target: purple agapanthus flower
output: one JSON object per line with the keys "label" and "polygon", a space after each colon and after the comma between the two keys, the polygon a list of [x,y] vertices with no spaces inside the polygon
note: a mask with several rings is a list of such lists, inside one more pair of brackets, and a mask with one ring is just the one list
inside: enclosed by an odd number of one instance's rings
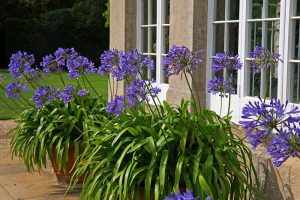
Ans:
{"label": "purple agapanthus flower", "polygon": [[199,68],[200,64],[202,61],[200,57],[201,56],[203,52],[202,50],[194,52],[191,52],[187,47],[183,46],[179,47],[179,46],[174,45],[170,50],[163,60],[163,64],[166,68],[163,69],[167,77],[168,76],[177,75],[183,72],[191,73],[195,69]]}
{"label": "purple agapanthus flower", "polygon": [[159,93],[161,92],[161,89],[157,87],[153,87],[150,85],[156,82],[153,79],[151,82],[145,83],[143,80],[137,79],[133,81],[133,83],[128,87],[127,88],[127,95],[126,95],[129,101],[129,106],[131,107],[141,103],[143,100],[149,101],[149,96],[152,98],[156,98]]}
{"label": "purple agapanthus flower", "polygon": [[75,56],[77,57],[73,57],[69,58],[67,66],[68,70],[69,71],[68,76],[71,80],[73,78],[77,78],[82,74],[86,74],[95,73],[96,71],[95,67],[93,62],[89,61],[88,58],[87,58],[83,56]]}
{"label": "purple agapanthus flower", "polygon": [[143,100],[147,100],[147,91],[146,87],[144,83],[144,81],[137,79],[138,80],[134,80],[132,84],[128,87],[127,88],[127,97],[129,101],[129,106],[133,106],[137,104],[140,104]]}
{"label": "purple agapanthus flower", "polygon": [[68,103],[72,101],[74,97],[74,87],[72,86],[65,86],[63,90],[60,94],[60,98],[64,103]]}
{"label": "purple agapanthus flower", "polygon": [[106,112],[112,114],[116,114],[118,117],[125,109],[125,98],[124,96],[120,96],[116,95],[114,99],[110,102],[107,103]]}
{"label": "purple agapanthus flower", "polygon": [[107,73],[111,73],[114,68],[118,67],[120,60],[120,59],[124,53],[125,52],[120,51],[116,49],[112,49],[114,50],[108,50],[103,53],[100,58],[101,64],[101,65],[98,70],[98,73],[102,75],[102,74]]}
{"label": "purple agapanthus flower", "polygon": [[296,133],[290,129],[288,130],[280,130],[277,134],[273,135],[272,136],[269,142],[269,146],[267,146],[267,152],[269,153],[272,158],[273,164],[277,167],[281,166],[288,158],[296,156],[300,154],[292,147],[290,142],[295,142],[295,145],[299,146],[300,144],[300,139],[298,131],[297,133]]}
{"label": "purple agapanthus flower", "polygon": [[27,52],[23,52],[19,51],[17,53],[13,54],[12,55],[10,59],[9,68],[10,73],[13,78],[21,78],[23,74],[31,73],[30,72],[31,68],[34,64],[35,62],[34,55],[32,54],[28,54]]}
{"label": "purple agapanthus flower", "polygon": [[54,53],[55,59],[57,63],[58,67],[66,66],[67,65],[67,61],[72,58],[74,57],[78,57],[79,55],[75,50],[74,48],[58,48]]}
{"label": "purple agapanthus flower", "polygon": [[253,73],[258,73],[264,68],[275,67],[278,63],[279,61],[283,62],[282,61],[280,58],[280,54],[276,53],[273,53],[267,50],[266,48],[257,46],[252,53],[251,51],[250,54],[250,59],[251,57],[250,66],[251,70],[252,68]]}
{"label": "purple agapanthus flower", "polygon": [[46,73],[61,71],[62,69],[62,65],[58,65],[58,64],[55,57],[52,55],[45,55],[47,56],[43,57],[42,62],[40,64],[42,67],[44,72]]}
{"label": "purple agapanthus flower", "polygon": [[288,102],[282,104],[279,99],[273,98],[269,101],[265,101],[260,98],[259,97],[259,101],[250,102],[243,108],[242,113],[242,118],[243,120],[239,122],[245,129],[247,138],[254,148],[263,143],[267,146],[267,150],[273,159],[274,165],[279,166],[290,156],[295,156],[295,150],[288,141],[292,142],[298,146],[300,139],[299,134],[300,132],[298,128],[300,119],[299,115],[300,111],[299,111],[298,107],[294,106],[289,109],[287,108]]}
{"label": "purple agapanthus flower", "polygon": [[241,63],[239,58],[236,54],[236,56],[234,56],[231,54],[226,52],[224,53],[217,53],[212,59],[212,63],[211,68],[213,72],[217,72],[223,70],[223,69],[227,69],[229,71],[236,71],[242,68],[242,63]]}
{"label": "purple agapanthus flower", "polygon": [[120,58],[119,65],[118,65],[113,69],[112,70],[112,77],[115,77],[117,81],[119,81],[124,79],[128,77],[135,77],[143,67],[147,67],[148,69],[153,70],[154,68],[154,62],[148,57],[139,53],[136,49],[133,49],[123,54]]}
{"label": "purple agapanthus flower", "polygon": [[135,49],[129,51],[124,53],[124,52],[114,49],[113,50],[109,50],[104,52],[101,56],[101,65],[97,72],[100,74],[109,73],[118,81],[122,80],[128,77],[134,77],[138,74],[142,67],[145,67],[151,70],[155,69],[154,68],[154,63],[149,57],[144,55],[140,53]]}
{"label": "purple agapanthus flower", "polygon": [[68,64],[68,61],[77,58],[79,55],[80,54],[76,52],[74,48],[59,48],[55,51],[54,55],[49,55],[45,56],[40,64],[42,67],[44,72],[46,73],[55,72],[59,72],[63,70]]}
{"label": "purple agapanthus flower", "polygon": [[78,96],[86,96],[89,92],[89,91],[85,89],[80,89],[82,90],[78,90],[77,93]]}
{"label": "purple agapanthus flower", "polygon": [[55,87],[46,86],[42,86],[37,89],[32,97],[35,103],[36,108],[40,108],[48,102],[52,102],[54,99],[59,97],[59,91],[54,88]]}
{"label": "purple agapanthus flower", "polygon": [[232,79],[227,79],[229,80],[224,79],[224,77],[214,77],[213,79],[209,81],[208,86],[208,92],[214,94],[219,94],[220,97],[228,97],[229,95],[236,94],[236,92],[232,85]]}
{"label": "purple agapanthus flower", "polygon": [[21,93],[24,92],[28,91],[28,86],[25,84],[18,81],[19,82],[14,82],[7,85],[6,88],[6,89],[5,93],[7,98],[11,99],[15,99],[16,100],[20,99]]}
{"label": "purple agapanthus flower", "polygon": [[[165,197],[165,200],[200,200],[200,198],[199,197],[195,197],[193,192],[191,191],[193,190],[186,189],[186,192],[182,193],[179,192],[181,191],[177,191],[177,193],[172,192],[171,194]],[[209,196],[205,198],[205,200],[209,200],[213,199]]]}

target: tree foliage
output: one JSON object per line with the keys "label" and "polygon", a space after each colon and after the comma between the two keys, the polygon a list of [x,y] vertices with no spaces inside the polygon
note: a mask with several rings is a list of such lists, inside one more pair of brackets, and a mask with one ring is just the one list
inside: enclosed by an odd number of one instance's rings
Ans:
{"label": "tree foliage", "polygon": [[105,27],[106,18],[102,15],[107,10],[106,4],[108,0],[58,0],[9,0],[0,5],[0,41],[1,45],[0,50],[0,67],[6,67],[9,60],[9,56],[13,53],[19,50],[23,50],[35,54],[38,59],[42,56],[54,50],[58,47],[74,47],[97,63],[99,55],[103,50],[108,48],[108,28]]}

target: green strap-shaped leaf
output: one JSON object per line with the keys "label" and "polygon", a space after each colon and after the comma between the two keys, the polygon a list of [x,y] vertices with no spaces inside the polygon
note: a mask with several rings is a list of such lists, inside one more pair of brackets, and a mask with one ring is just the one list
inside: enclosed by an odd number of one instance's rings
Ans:
{"label": "green strap-shaped leaf", "polygon": [[161,161],[160,163],[159,176],[160,192],[162,194],[164,194],[165,176],[166,176],[165,174],[168,158],[169,152],[168,150],[164,150],[162,153]]}
{"label": "green strap-shaped leaf", "polygon": [[175,180],[174,184],[173,191],[177,191],[179,188],[179,184],[181,176],[183,162],[184,162],[185,157],[182,153],[178,159],[176,166],[175,173]]}
{"label": "green strap-shaped leaf", "polygon": [[205,193],[205,194],[210,196],[213,197],[211,190],[205,179],[201,173],[198,178],[199,180],[200,185],[202,189]]}

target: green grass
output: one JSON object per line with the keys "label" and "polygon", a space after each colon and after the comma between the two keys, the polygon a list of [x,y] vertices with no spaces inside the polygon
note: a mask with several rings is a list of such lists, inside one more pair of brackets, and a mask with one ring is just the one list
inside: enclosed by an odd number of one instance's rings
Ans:
{"label": "green grass", "polygon": [[[107,84],[108,78],[105,76],[100,76],[96,74],[91,74],[93,75],[87,75],[88,78],[91,83],[98,93],[102,95],[105,98],[107,98],[108,92]],[[62,82],[57,74],[52,73],[51,75],[45,76],[43,80],[41,82],[40,80],[40,85],[46,85],[53,86],[56,88],[63,88],[63,86]],[[17,114],[10,109],[4,102],[0,100],[0,120],[11,119],[17,118]],[[4,100],[11,106],[19,113],[20,113],[27,108],[24,106],[18,106],[13,103],[13,102],[6,98],[5,94],[5,90],[4,92],[0,87],[0,97]],[[9,72],[5,70],[0,70],[0,74],[3,74],[5,78],[4,82],[2,84],[3,87],[6,87],[7,84],[14,81],[10,76]],[[75,86],[77,85],[76,80],[71,80],[68,78],[66,73],[64,73],[63,76],[63,80],[65,81],[66,85],[70,85],[71,84]],[[82,88],[88,89],[94,96],[95,94],[90,86],[86,81],[84,87],[84,83],[81,78],[80,80],[79,78],[79,82]],[[34,103],[32,99],[33,91],[29,86],[30,90],[30,91],[24,94],[24,97],[30,101],[30,103],[34,105]]]}

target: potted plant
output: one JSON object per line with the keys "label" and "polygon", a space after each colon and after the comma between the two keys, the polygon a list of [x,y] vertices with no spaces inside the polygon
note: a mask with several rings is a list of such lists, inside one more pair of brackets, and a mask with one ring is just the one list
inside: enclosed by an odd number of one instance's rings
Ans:
{"label": "potted plant", "polygon": [[[86,132],[90,125],[107,117],[105,110],[106,101],[96,91],[86,75],[97,71],[93,63],[86,58],[82,56],[73,49],[68,49],[59,48],[53,55],[49,55],[43,58],[41,64],[42,72],[35,64],[34,56],[30,55],[25,52],[19,52],[12,55],[9,67],[10,74],[16,81],[7,85],[4,89],[7,97],[14,103],[26,106],[26,110],[17,118],[18,124],[14,131],[14,134],[11,143],[11,151],[14,156],[21,156],[29,172],[36,168],[40,169],[47,166],[47,158],[50,159],[58,180],[59,185],[68,186],[70,180],[74,170],[75,161],[84,147],[84,141],[87,136]],[[57,88],[43,84],[43,78],[50,73],[54,73],[58,80],[61,80],[63,88]],[[69,78],[75,80],[76,85],[67,84],[67,81],[63,77],[64,70],[67,70]],[[30,100],[22,94],[31,88],[35,92]],[[88,91],[88,86],[92,91]]]}
{"label": "potted plant", "polygon": [[[74,176],[74,183],[86,170],[90,171],[84,182],[81,194],[82,199],[142,199],[141,194],[145,200],[156,199],[162,199],[168,194],[181,188],[188,188],[193,190],[202,200],[208,196],[214,199],[244,199],[251,198],[251,194],[256,192],[257,178],[251,159],[251,152],[243,142],[232,134],[229,115],[223,118],[214,112],[203,108],[195,100],[197,95],[191,90],[194,100],[190,101],[183,100],[179,107],[172,107],[166,102],[159,102],[157,95],[160,89],[152,87],[151,81],[145,81],[142,72],[144,68],[153,69],[153,64],[147,57],[140,54],[135,50],[124,52],[112,50],[104,53],[102,61],[102,71],[109,72],[113,78],[127,82],[126,94],[122,96],[116,96],[107,105],[107,112],[115,114],[116,118],[102,124],[99,129],[96,125],[91,129],[87,147],[81,155],[79,164]],[[166,58],[165,63],[168,67],[164,70],[169,76],[181,74],[186,77],[193,76],[193,71],[198,68],[201,62],[200,58],[202,51],[192,52],[185,47],[179,47],[173,46]],[[150,98],[154,105],[150,105]]]}

